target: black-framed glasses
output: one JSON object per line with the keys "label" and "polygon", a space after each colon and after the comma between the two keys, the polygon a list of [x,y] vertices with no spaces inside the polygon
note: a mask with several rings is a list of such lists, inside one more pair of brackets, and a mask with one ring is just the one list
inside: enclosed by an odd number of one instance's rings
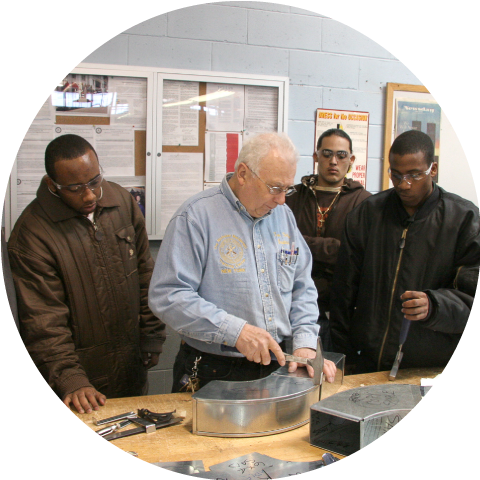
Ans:
{"label": "black-framed glasses", "polygon": [[284,192],[285,196],[289,196],[296,192],[296,190],[294,186],[293,185],[285,187],[273,186],[271,186],[265,182],[262,178],[247,165],[245,164],[250,171],[268,187],[270,195],[278,195]]}
{"label": "black-framed glasses", "polygon": [[403,181],[410,185],[412,184],[412,180],[417,181],[423,180],[426,176],[430,174],[433,165],[433,161],[428,170],[419,173],[402,175],[398,174],[392,172],[389,167],[388,172],[393,184],[398,185]]}
{"label": "black-framed glasses", "polygon": [[63,190],[67,192],[76,194],[81,195],[85,192],[87,188],[93,191],[98,188],[99,188],[103,180],[104,175],[102,170],[101,173],[96,176],[86,184],[80,184],[68,185],[66,186],[58,184],[52,179],[53,183],[58,190]]}
{"label": "black-framed glasses", "polygon": [[349,159],[353,156],[348,151],[340,150],[335,152],[329,149],[323,149],[319,151],[319,152],[322,157],[328,160],[333,159],[331,158],[335,157],[339,160],[342,160]]}

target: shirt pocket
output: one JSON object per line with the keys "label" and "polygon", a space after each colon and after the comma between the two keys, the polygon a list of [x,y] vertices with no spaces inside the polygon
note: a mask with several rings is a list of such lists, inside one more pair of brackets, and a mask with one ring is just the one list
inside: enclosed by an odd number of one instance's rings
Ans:
{"label": "shirt pocket", "polygon": [[137,270],[137,261],[136,242],[135,244],[136,237],[135,230],[132,224],[126,227],[123,227],[115,232],[116,237],[125,271],[126,276],[129,276]]}
{"label": "shirt pocket", "polygon": [[295,265],[289,264],[284,264],[281,259],[279,254],[277,254],[277,284],[279,289],[281,293],[288,293],[292,292],[295,278]]}

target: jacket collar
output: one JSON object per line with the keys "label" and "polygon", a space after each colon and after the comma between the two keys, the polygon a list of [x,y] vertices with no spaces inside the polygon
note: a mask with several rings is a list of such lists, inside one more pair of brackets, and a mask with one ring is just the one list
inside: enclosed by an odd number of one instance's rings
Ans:
{"label": "jacket collar", "polygon": [[[81,214],[64,203],[61,198],[54,195],[49,191],[46,181],[46,176],[43,177],[37,192],[37,199],[40,205],[52,222],[58,222],[79,216],[83,216]],[[120,206],[113,189],[110,185],[108,181],[103,181],[102,186],[103,194],[101,199],[97,201],[97,208],[96,212],[100,211],[104,208]]]}
{"label": "jacket collar", "polygon": [[[364,188],[361,183],[350,178],[345,178],[342,186],[341,187],[342,192],[357,190],[357,189]],[[312,188],[316,186],[318,182],[318,174],[308,175],[301,178],[302,184],[307,187]]]}
{"label": "jacket collar", "polygon": [[426,200],[415,213],[411,217],[406,211],[400,198],[396,192],[394,188],[391,189],[395,204],[397,206],[400,217],[402,222],[411,223],[422,219],[428,216],[431,212],[436,206],[439,200],[441,195],[440,188],[433,181],[433,188],[432,192]]}

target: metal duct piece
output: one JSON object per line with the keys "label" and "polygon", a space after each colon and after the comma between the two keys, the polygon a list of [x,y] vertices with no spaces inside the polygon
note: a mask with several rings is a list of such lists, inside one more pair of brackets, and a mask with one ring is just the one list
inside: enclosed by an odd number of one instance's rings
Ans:
{"label": "metal duct piece", "polygon": [[[289,374],[286,366],[282,367],[268,376],[260,380],[238,382],[226,381],[212,381],[192,395],[193,433],[199,435],[230,437],[246,437],[270,435],[297,428],[307,423],[310,418],[310,406],[318,401],[322,386],[314,385],[305,368],[299,368],[296,373]],[[344,355],[325,353],[325,358],[332,359],[337,365],[337,389],[343,381]]]}

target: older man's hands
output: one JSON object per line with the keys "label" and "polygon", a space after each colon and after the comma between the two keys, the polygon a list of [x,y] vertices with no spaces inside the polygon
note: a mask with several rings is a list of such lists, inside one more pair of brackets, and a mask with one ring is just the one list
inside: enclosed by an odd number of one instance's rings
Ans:
{"label": "older man's hands", "polygon": [[[265,365],[271,364],[271,355],[270,350],[274,354],[281,366],[286,364],[285,356],[280,346],[266,330],[248,324],[245,324],[237,340],[236,347],[238,351],[244,355],[248,360]],[[335,378],[336,370],[336,365],[332,362],[325,359],[323,371],[328,382],[333,383]],[[292,353],[293,355],[305,358],[315,358],[316,354],[315,350],[308,348],[301,348]],[[314,374],[313,367],[295,362],[290,362],[289,367],[289,372],[295,372],[298,366],[306,366],[309,376],[313,378]]]}

